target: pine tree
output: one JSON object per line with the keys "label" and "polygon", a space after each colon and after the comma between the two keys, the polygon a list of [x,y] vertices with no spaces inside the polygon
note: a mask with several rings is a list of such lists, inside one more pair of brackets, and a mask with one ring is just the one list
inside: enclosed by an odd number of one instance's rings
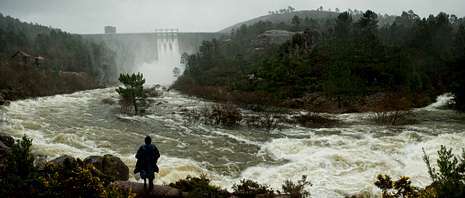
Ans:
{"label": "pine tree", "polygon": [[119,79],[119,80],[123,85],[123,87],[118,87],[116,90],[120,95],[124,101],[130,102],[134,107],[134,111],[137,115],[139,111],[137,101],[144,98],[144,94],[143,87],[145,80],[142,74],[140,73],[136,73],[138,74],[120,74]]}
{"label": "pine tree", "polygon": [[295,26],[296,30],[298,29],[301,23],[301,20],[299,16],[296,15],[292,18],[291,23],[292,24]]}

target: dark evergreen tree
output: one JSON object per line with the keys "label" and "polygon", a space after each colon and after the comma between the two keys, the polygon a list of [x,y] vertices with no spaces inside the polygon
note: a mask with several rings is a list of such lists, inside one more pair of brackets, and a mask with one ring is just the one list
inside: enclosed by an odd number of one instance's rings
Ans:
{"label": "dark evergreen tree", "polygon": [[128,102],[134,107],[134,111],[136,115],[140,112],[138,106],[138,100],[144,99],[144,94],[143,85],[145,84],[145,80],[142,74],[140,73],[136,73],[138,74],[120,74],[119,80],[123,85],[123,87],[119,87],[115,90],[119,93],[123,100]]}

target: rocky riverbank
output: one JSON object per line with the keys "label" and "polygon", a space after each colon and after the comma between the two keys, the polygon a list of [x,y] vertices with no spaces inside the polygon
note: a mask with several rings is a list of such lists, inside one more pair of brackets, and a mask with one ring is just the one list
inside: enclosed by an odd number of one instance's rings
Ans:
{"label": "rocky riverbank", "polygon": [[[83,160],[66,155],[61,156],[49,161],[45,161],[34,157],[30,152],[31,140],[26,137],[15,141],[13,137],[0,132],[0,197],[41,197],[60,196],[83,197],[195,197],[293,197],[291,193],[309,193],[301,190],[294,192],[276,193],[267,186],[248,180],[241,181],[234,189],[232,193],[211,184],[209,179],[205,176],[198,177],[189,177],[167,185],[155,185],[153,190],[147,192],[144,188],[144,184],[135,182],[129,181],[129,169],[120,158],[112,155],[96,156],[89,156]],[[303,187],[299,180],[299,188]]]}
{"label": "rocky riverbank", "polygon": [[20,100],[28,98],[48,96],[59,94],[63,94],[86,90],[101,88],[113,83],[109,81],[98,81],[96,77],[87,72],[56,71],[49,68],[47,69],[39,69],[34,67],[19,65],[13,62],[8,64],[0,59],[0,105],[8,105],[10,101]]}
{"label": "rocky riverbank", "polygon": [[392,111],[399,110],[406,110],[425,106],[431,103],[434,99],[435,95],[423,93],[409,94],[402,92],[380,92],[362,96],[343,95],[339,96],[331,96],[321,92],[309,93],[297,98],[278,98],[269,93],[252,91],[248,92],[232,90],[222,87],[209,86],[187,85],[180,86],[175,84],[173,88],[185,94],[218,102],[227,102],[236,104],[247,109],[262,111],[274,107],[305,110],[311,112],[334,113],[376,112]]}

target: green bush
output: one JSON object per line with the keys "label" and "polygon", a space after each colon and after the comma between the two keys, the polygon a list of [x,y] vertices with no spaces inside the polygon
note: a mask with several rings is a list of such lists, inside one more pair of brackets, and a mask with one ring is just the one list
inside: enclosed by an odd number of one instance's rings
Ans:
{"label": "green bush", "polygon": [[133,193],[115,187],[111,185],[112,180],[93,167],[92,165],[86,164],[79,159],[75,160],[65,159],[64,164],[59,164],[50,162],[40,169],[34,166],[34,158],[31,152],[32,140],[24,136],[22,139],[17,141],[9,150],[7,162],[7,170],[0,179],[0,197],[119,197],[134,197]]}
{"label": "green bush", "polygon": [[225,190],[224,190],[219,187],[210,184],[210,179],[208,179],[206,175],[202,175],[199,177],[194,177],[188,176],[184,179],[180,180],[175,183],[172,183],[168,185],[171,187],[176,188],[184,192],[188,192],[188,197],[193,198],[213,197],[218,198],[229,197],[229,193]]}
{"label": "green bush", "polygon": [[234,184],[233,187],[233,194],[241,198],[252,198],[258,196],[256,195],[261,195],[261,197],[272,197],[273,195],[273,190],[268,187],[270,186],[265,185],[261,185],[256,182],[251,180],[246,180],[244,179],[240,181],[240,184]]}
{"label": "green bush", "polygon": [[25,136],[21,140],[17,140],[15,144],[11,146],[10,150],[7,155],[6,170],[2,176],[0,180],[0,197],[24,197],[31,196],[30,185],[33,183],[34,179],[38,173],[35,167],[33,166],[34,158],[30,152],[32,144],[32,140]]}
{"label": "green bush", "polygon": [[437,163],[438,169],[432,166],[429,157],[423,149],[424,154],[423,158],[427,166],[429,174],[433,181],[432,187],[436,190],[437,196],[441,198],[445,197],[450,198],[461,198],[465,197],[465,148],[462,152],[462,156],[458,157],[452,154],[452,149],[447,149],[443,144],[438,152],[438,156]]}
{"label": "green bush", "polygon": [[395,181],[392,181],[390,177],[387,175],[378,175],[377,179],[378,179],[375,183],[375,185],[383,191],[382,197],[385,198],[410,198],[419,197],[418,187],[411,186],[411,183],[410,178],[402,176],[399,180]]}
{"label": "green bush", "polygon": [[402,177],[397,181],[392,181],[390,177],[386,175],[378,175],[375,185],[383,191],[382,198],[409,198],[413,197],[428,198],[460,198],[465,197],[465,150],[461,151],[463,156],[459,157],[452,154],[452,149],[447,149],[443,144],[438,152],[437,168],[432,166],[430,158],[423,149],[424,154],[423,158],[427,166],[429,175],[433,181],[433,183],[423,189],[411,185],[411,182],[408,177]]}
{"label": "green bush", "polygon": [[284,193],[289,195],[292,198],[301,198],[310,197],[311,195],[309,191],[305,190],[305,187],[310,186],[312,186],[312,183],[309,181],[307,181],[307,176],[303,174],[302,178],[295,183],[294,182],[290,180],[286,180],[284,184],[282,185],[282,189]]}

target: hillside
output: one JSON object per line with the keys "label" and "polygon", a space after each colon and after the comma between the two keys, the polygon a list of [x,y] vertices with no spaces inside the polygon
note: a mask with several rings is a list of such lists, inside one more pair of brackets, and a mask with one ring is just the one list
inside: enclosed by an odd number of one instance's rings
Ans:
{"label": "hillside", "polygon": [[[456,105],[458,109],[465,109],[463,74],[465,31],[465,18],[458,19],[452,15],[443,13],[423,19],[412,11],[404,12],[390,25],[385,25],[393,16],[381,16],[369,10],[361,15],[358,11],[356,15],[345,12],[333,17],[335,13],[310,11],[306,13],[319,13],[320,19],[311,18],[293,17],[290,23],[257,22],[251,25],[243,25],[232,31],[230,40],[206,42],[200,49],[199,54],[192,55],[188,60],[188,66],[183,74],[174,85],[174,88],[188,94],[218,101],[234,102],[240,104],[266,104],[294,108],[305,108],[309,111],[337,113],[344,112],[382,111],[410,109],[426,105],[441,93],[452,92],[457,96]],[[288,17],[307,12],[296,12],[278,15],[284,20]],[[288,41],[275,43],[270,41],[285,37]],[[249,23],[268,17],[261,17],[245,23]],[[290,37],[284,33],[299,32]]]}
{"label": "hillside", "polygon": [[[260,21],[269,21],[276,24],[279,23],[284,23],[288,24],[294,16],[299,16],[302,20],[306,18],[315,20],[319,22],[325,22],[329,19],[330,21],[334,19],[341,13],[332,11],[307,10],[298,11],[290,12],[279,14],[271,14],[263,16],[258,17],[250,20],[238,23],[234,25],[228,27],[220,31],[222,33],[230,33],[234,29],[238,29],[242,25],[252,25]],[[379,18],[379,25],[382,26],[393,23],[396,16],[392,15],[386,15],[378,14]],[[363,12],[358,11],[352,12],[354,20],[358,20]]]}
{"label": "hillside", "polygon": [[51,95],[61,93],[67,93],[87,89],[92,89],[115,80],[116,74],[116,70],[114,62],[114,53],[104,45],[84,40],[81,36],[62,31],[62,30],[37,24],[24,22],[18,19],[0,14],[0,105],[6,100],[13,100],[31,97]]}

